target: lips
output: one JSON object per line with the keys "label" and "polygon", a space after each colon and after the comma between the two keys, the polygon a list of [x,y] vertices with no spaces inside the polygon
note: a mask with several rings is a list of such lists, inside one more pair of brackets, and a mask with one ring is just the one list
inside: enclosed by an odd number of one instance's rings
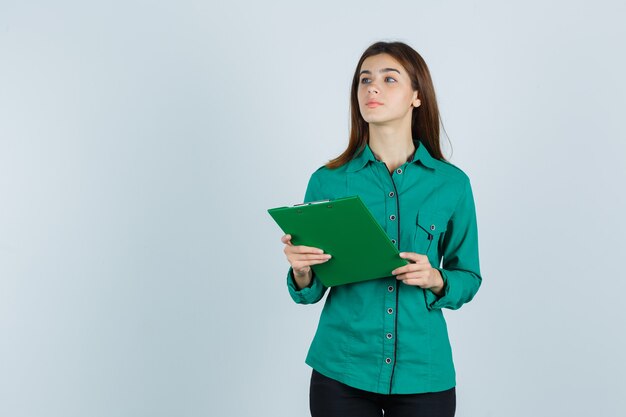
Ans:
{"label": "lips", "polygon": [[372,101],[368,101],[366,104],[367,107],[374,108],[379,106],[383,104],[374,100],[370,100]]}

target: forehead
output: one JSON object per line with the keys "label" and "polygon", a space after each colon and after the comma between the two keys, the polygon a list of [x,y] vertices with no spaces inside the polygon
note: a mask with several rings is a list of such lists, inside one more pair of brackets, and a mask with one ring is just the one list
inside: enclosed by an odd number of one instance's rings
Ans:
{"label": "forehead", "polygon": [[384,53],[367,57],[363,62],[359,71],[368,70],[373,73],[377,73],[379,69],[386,68],[394,68],[400,71],[404,75],[406,75],[406,71],[402,65],[394,58],[390,55]]}

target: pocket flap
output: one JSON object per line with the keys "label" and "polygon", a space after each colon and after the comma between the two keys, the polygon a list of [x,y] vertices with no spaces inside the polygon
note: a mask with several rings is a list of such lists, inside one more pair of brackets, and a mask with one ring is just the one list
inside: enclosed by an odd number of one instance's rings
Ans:
{"label": "pocket flap", "polygon": [[437,234],[442,233],[447,230],[447,224],[449,219],[448,216],[443,213],[426,210],[420,210],[417,215],[416,224],[427,232],[433,235]]}

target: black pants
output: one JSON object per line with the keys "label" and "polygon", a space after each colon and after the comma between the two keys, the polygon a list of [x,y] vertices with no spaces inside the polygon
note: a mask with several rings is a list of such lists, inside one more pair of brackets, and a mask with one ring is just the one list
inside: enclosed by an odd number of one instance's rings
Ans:
{"label": "black pants", "polygon": [[379,417],[383,416],[388,417],[454,417],[456,408],[456,394],[455,387],[444,391],[419,394],[379,394],[354,388],[327,377],[314,370],[311,375],[310,396],[310,409],[312,417]]}

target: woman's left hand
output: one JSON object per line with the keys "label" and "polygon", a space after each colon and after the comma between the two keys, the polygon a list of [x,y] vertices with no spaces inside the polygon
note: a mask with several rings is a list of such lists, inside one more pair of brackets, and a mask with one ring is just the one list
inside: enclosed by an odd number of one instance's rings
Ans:
{"label": "woman's left hand", "polygon": [[408,285],[418,286],[424,289],[429,289],[437,295],[443,294],[444,281],[439,271],[432,267],[426,255],[410,252],[401,252],[400,257],[409,260],[409,264],[395,269],[391,273],[396,276],[396,279],[401,281]]}

